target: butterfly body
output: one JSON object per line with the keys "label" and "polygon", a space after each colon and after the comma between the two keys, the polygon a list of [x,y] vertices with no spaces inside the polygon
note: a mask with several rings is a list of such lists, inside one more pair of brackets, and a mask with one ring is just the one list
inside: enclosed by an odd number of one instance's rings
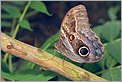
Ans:
{"label": "butterfly body", "polygon": [[84,6],[83,5],[80,5],[76,6],[69,10],[65,16],[62,22],[60,32],[60,39],[56,44],[55,42],[55,46],[56,50],[70,59],[76,62],[83,63],[90,63],[98,61],[102,58],[103,54],[103,46],[101,42],[100,41],[100,40],[92,30],[91,30],[87,14],[87,12]]}

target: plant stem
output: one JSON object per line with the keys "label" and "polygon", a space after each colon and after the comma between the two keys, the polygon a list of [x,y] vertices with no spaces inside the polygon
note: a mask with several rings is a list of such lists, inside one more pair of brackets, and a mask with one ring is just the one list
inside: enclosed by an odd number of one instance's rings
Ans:
{"label": "plant stem", "polygon": [[[28,2],[20,18],[19,19],[18,24],[16,25],[14,33],[13,32],[12,38],[15,38],[17,34],[17,33],[19,30],[19,21],[20,23],[23,19],[28,9],[31,2],[32,1],[28,1]],[[12,57],[10,57],[9,60],[9,69],[11,73],[13,72],[12,63]],[[7,52],[4,57],[3,62],[7,63],[6,62],[9,54]],[[11,32],[11,34],[12,34],[12,33]]]}
{"label": "plant stem", "polygon": [[13,69],[12,62],[12,55],[9,55],[9,69],[10,73],[13,73]]}
{"label": "plant stem", "polygon": [[10,54],[6,53],[4,57],[3,62],[6,63],[7,61],[8,55]]}
{"label": "plant stem", "polygon": [[19,22],[21,22],[22,21],[25,15],[25,13],[26,13],[31,2],[32,1],[29,1],[26,6],[19,20],[14,32],[12,38],[15,38],[19,29],[19,25],[20,27]]}
{"label": "plant stem", "polygon": [[10,33],[11,37],[13,35],[16,23],[17,22],[16,19],[13,19],[12,24],[12,28]]}

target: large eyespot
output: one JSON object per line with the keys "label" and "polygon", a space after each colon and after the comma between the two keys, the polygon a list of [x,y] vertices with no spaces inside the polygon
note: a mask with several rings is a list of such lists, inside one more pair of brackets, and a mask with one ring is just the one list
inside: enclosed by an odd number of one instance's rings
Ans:
{"label": "large eyespot", "polygon": [[79,55],[83,57],[85,57],[89,55],[89,50],[87,46],[81,46],[78,51]]}
{"label": "large eyespot", "polygon": [[69,37],[69,40],[72,41],[75,39],[74,35],[71,34]]}

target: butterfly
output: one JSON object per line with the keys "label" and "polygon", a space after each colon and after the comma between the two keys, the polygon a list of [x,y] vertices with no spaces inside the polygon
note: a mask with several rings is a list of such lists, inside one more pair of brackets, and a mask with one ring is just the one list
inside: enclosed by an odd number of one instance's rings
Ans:
{"label": "butterfly", "polygon": [[59,41],[54,44],[55,47],[58,52],[64,55],[73,61],[80,63],[91,63],[99,61],[103,56],[104,52],[103,54],[104,48],[100,40],[96,35],[91,29],[90,27],[89,20],[88,18],[86,9],[84,5],[79,5],[77,6],[76,6],[70,9],[66,14],[63,19],[60,29],[60,37]]}

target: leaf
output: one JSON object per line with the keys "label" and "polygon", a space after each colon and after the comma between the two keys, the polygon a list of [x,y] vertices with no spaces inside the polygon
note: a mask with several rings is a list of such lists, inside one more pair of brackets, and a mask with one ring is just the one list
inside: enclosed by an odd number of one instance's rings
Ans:
{"label": "leaf", "polygon": [[1,73],[3,78],[9,80],[14,80],[12,75],[10,73],[2,72]]}
{"label": "leaf", "polygon": [[35,81],[33,80],[38,81],[43,80],[41,81],[45,80],[46,81],[56,76],[56,73],[55,73],[51,71],[42,71],[40,68],[40,66],[35,66],[34,69],[31,69],[32,63],[31,62],[29,63],[28,61],[24,61],[21,65],[20,67],[19,65],[19,69],[16,70],[15,74],[12,75],[12,76],[14,80],[18,80],[25,81],[25,80],[30,81]]}
{"label": "leaf", "polygon": [[11,74],[4,72],[2,72],[2,77],[3,75],[4,79],[11,80],[24,81],[47,81],[52,78],[56,76],[56,73],[52,72],[53,71],[48,71],[38,72],[38,74],[37,74],[32,70],[23,70],[25,71],[21,71],[20,73]]}
{"label": "leaf", "polygon": [[63,76],[59,75],[58,76],[58,81],[71,81],[71,80]]}
{"label": "leaf", "polygon": [[[31,62],[25,60],[21,62],[21,65],[19,65],[20,64],[20,62],[16,62],[13,64],[14,67],[17,67],[16,72],[20,72],[24,70],[30,70],[31,69],[32,64],[35,64]],[[19,66],[18,66],[19,65]]]}
{"label": "leaf", "polygon": [[45,50],[52,44],[59,39],[59,32],[57,32],[57,33],[46,40],[44,44],[43,42],[43,45],[40,47]]}
{"label": "leaf", "polygon": [[28,68],[29,66],[32,70],[34,68],[36,64],[32,62],[28,62],[27,66],[28,64]]}
{"label": "leaf", "polygon": [[26,3],[26,1],[12,1],[9,3],[15,4],[13,5],[24,6]]}
{"label": "leaf", "polygon": [[116,20],[117,18],[117,13],[120,9],[120,7],[118,6],[114,6],[116,7],[110,7],[108,11],[108,15],[111,21],[112,20]]}
{"label": "leaf", "polygon": [[118,63],[114,58],[112,58],[110,54],[108,56],[107,54],[106,60],[106,64],[107,68],[111,68],[112,67]]}
{"label": "leaf", "polygon": [[[108,67],[106,68],[111,68],[112,67],[116,64],[119,63],[114,59],[112,57],[108,52],[107,48],[108,42],[105,47],[104,45],[105,49],[104,50],[104,56],[102,60],[98,62],[100,64],[101,62],[102,68],[106,69],[105,68],[106,65]],[[111,60],[111,61],[110,62],[110,60]]]}
{"label": "leaf", "polygon": [[1,59],[1,69],[4,73],[5,72],[9,73],[9,69],[6,63],[4,63]]}
{"label": "leaf", "polygon": [[7,4],[2,4],[1,8],[4,10],[14,18],[19,18],[21,15],[21,13],[19,9],[15,6],[14,6]]}
{"label": "leaf", "polygon": [[102,28],[103,30],[103,25],[98,25],[100,26],[93,27],[93,29],[92,29],[96,34],[98,37],[102,38],[101,34]]}
{"label": "leaf", "polygon": [[32,31],[31,26],[30,28],[30,23],[26,20],[21,20],[23,21],[19,22],[19,25],[24,29],[26,29]]}
{"label": "leaf", "polygon": [[108,54],[106,49],[104,49],[104,55],[102,59],[98,62],[97,63],[104,71],[105,67],[107,56]]}
{"label": "leaf", "polygon": [[1,18],[4,19],[12,19],[13,17],[11,15],[7,14],[1,14]]}
{"label": "leaf", "polygon": [[106,71],[104,71],[104,74],[103,72],[102,77],[110,81],[121,81],[121,66],[116,67],[112,68],[111,68]]}
{"label": "leaf", "polygon": [[32,16],[38,13],[37,11],[32,11],[28,12],[25,16],[25,18],[31,17]]}
{"label": "leaf", "polygon": [[101,33],[105,40],[106,39],[107,41],[111,41],[118,37],[120,35],[120,31],[121,27],[120,29],[121,25],[120,21],[110,21],[112,22],[108,22],[104,24],[102,28],[103,28],[101,32]]}
{"label": "leaf", "polygon": [[108,45],[106,47],[109,54],[119,63],[121,63],[121,39],[116,39],[118,40],[108,43]]}
{"label": "leaf", "polygon": [[120,35],[121,23],[120,21],[109,21],[105,23],[105,24],[94,27],[93,30],[101,39],[104,39],[108,41],[111,41],[115,39]]}
{"label": "leaf", "polygon": [[94,73],[101,67],[99,66],[95,63],[91,64],[90,62],[90,64],[86,63],[83,65],[83,68],[93,73],[94,71]]}
{"label": "leaf", "polygon": [[10,28],[11,27],[11,23],[7,21],[1,21],[1,27],[5,27]]}
{"label": "leaf", "polygon": [[44,3],[39,1],[35,1],[37,2],[31,2],[30,7],[33,9],[42,13],[44,13],[49,16],[50,16],[52,15],[48,12],[46,7]]}

